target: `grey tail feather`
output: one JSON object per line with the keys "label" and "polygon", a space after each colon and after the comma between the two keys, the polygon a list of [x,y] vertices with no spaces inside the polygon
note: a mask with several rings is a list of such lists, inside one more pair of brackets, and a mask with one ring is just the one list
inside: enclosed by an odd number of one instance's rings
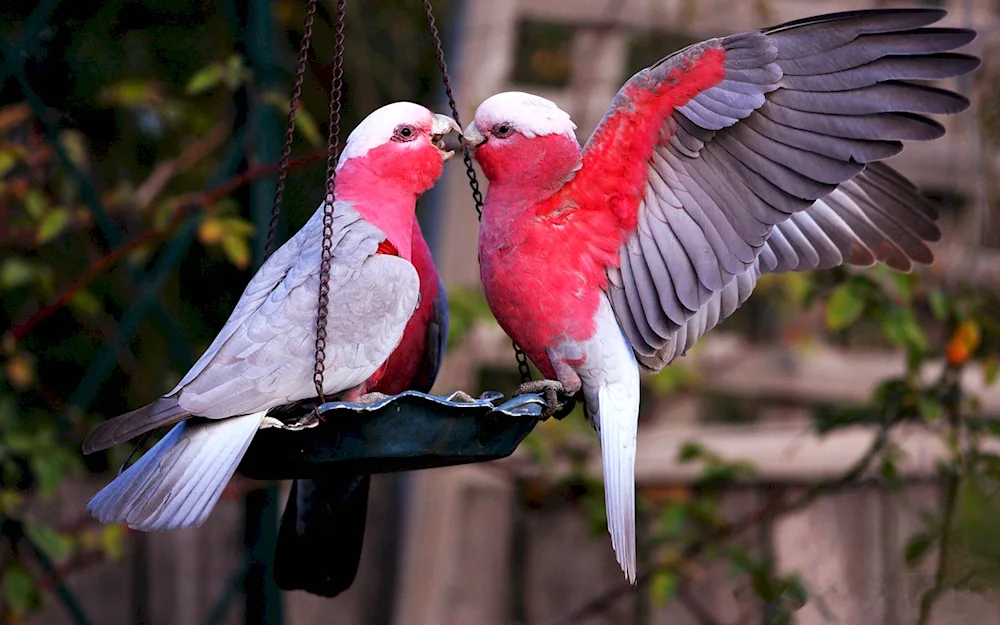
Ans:
{"label": "grey tail feather", "polygon": [[87,507],[89,513],[103,523],[126,523],[133,529],[144,531],[161,531],[201,525],[210,514],[249,446],[267,411],[216,420],[185,421],[177,425],[142,457],[92,498]]}
{"label": "grey tail feather", "polygon": [[172,397],[161,397],[152,403],[106,421],[95,428],[86,438],[83,444],[83,454],[89,454],[129,440],[157,428],[178,423],[191,415],[179,405],[178,400]]}

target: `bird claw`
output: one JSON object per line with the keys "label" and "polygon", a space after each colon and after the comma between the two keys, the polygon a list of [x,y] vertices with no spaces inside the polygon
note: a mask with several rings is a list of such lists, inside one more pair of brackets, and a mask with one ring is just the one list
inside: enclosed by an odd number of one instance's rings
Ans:
{"label": "bird claw", "polygon": [[[561,397],[567,398],[568,402],[572,402],[572,397],[568,395],[565,388],[562,383],[556,380],[542,379],[544,380],[534,380],[522,383],[514,394],[515,397],[523,394],[534,393],[542,395],[545,400],[545,405],[540,416],[544,419],[554,416],[562,408],[564,408],[567,402],[561,401]],[[569,410],[564,410],[562,415],[556,418],[560,418],[566,414]],[[572,404],[569,404],[571,410]]]}
{"label": "bird claw", "polygon": [[478,400],[467,393],[461,390],[455,390],[452,394],[448,396],[448,401],[456,403],[474,403]]}
{"label": "bird claw", "polygon": [[304,416],[293,422],[286,422],[270,416],[265,416],[260,425],[260,429],[276,428],[294,431],[313,428],[319,425],[320,421],[315,412],[311,412]]}
{"label": "bird claw", "polygon": [[371,392],[360,396],[354,403],[365,405],[370,405],[388,398],[391,396],[378,392]]}

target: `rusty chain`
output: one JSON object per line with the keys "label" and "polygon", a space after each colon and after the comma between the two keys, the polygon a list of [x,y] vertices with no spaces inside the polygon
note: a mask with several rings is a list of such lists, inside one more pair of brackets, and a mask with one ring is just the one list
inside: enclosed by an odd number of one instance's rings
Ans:
{"label": "rusty chain", "polygon": [[289,102],[289,109],[282,154],[279,163],[278,175],[273,202],[272,214],[265,249],[265,258],[270,255],[273,249],[276,230],[282,207],[284,189],[286,184],[294,134],[296,114],[300,102],[313,26],[317,5],[317,0],[308,0],[304,22],[300,49],[298,55],[291,98]]}
{"label": "rusty chain", "polygon": [[338,0],[335,19],[334,36],[335,45],[330,100],[327,161],[326,166],[326,193],[323,208],[322,252],[319,278],[317,328],[315,347],[314,383],[320,400],[325,401],[323,390],[329,295],[329,283],[332,254],[334,195],[336,171],[335,167],[339,156],[339,130],[341,118],[340,110],[344,71],[343,65],[346,0]]}
{"label": "rusty chain", "polygon": [[[334,31],[335,45],[330,100],[325,200],[323,206],[323,227],[317,313],[317,325],[313,382],[321,400],[325,400],[323,391],[329,296],[329,276],[332,257],[333,205],[337,161],[339,157],[340,102],[343,88],[343,67],[346,0],[337,0]],[[265,256],[271,253],[282,205],[294,135],[296,114],[300,100],[318,0],[307,0],[302,39],[298,56],[286,128],[265,252]],[[423,0],[423,7],[449,104],[454,120],[462,125],[444,55],[443,46],[433,13],[430,0]],[[478,217],[482,217],[483,199],[472,161],[471,150],[463,145],[463,158]],[[526,355],[514,342],[513,347],[522,383],[532,379]]]}
{"label": "rusty chain", "polygon": [[[427,22],[432,39],[439,68],[442,75],[444,87],[453,118],[460,127],[462,125],[457,107],[445,58],[440,34],[434,17],[430,0],[423,0],[423,5]],[[478,181],[473,165],[470,148],[463,145],[463,158],[477,213],[480,221],[482,217],[483,200]],[[516,343],[512,343],[522,383],[531,381],[532,377],[526,356]]]}

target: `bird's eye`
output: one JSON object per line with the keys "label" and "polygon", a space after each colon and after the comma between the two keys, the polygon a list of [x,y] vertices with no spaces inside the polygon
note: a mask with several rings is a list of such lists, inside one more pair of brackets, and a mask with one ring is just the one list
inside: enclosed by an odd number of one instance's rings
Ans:
{"label": "bird's eye", "polygon": [[508,123],[500,123],[495,126],[492,133],[494,137],[500,138],[504,138],[510,135],[513,131],[513,127]]}
{"label": "bird's eye", "polygon": [[412,126],[403,124],[395,128],[392,140],[400,142],[407,142],[412,140],[416,137],[416,133]]}

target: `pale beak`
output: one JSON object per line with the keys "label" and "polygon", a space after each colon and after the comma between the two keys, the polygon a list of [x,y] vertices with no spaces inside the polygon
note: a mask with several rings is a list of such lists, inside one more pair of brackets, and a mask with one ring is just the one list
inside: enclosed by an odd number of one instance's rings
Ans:
{"label": "pale beak", "polygon": [[474,121],[467,126],[462,135],[461,141],[464,145],[473,149],[480,146],[486,142],[487,138],[477,128]]}
{"label": "pale beak", "polygon": [[443,137],[453,131],[461,134],[461,127],[450,117],[436,113],[433,117],[431,132],[431,141],[441,154],[444,161],[449,160],[454,154],[453,150],[446,151]]}

